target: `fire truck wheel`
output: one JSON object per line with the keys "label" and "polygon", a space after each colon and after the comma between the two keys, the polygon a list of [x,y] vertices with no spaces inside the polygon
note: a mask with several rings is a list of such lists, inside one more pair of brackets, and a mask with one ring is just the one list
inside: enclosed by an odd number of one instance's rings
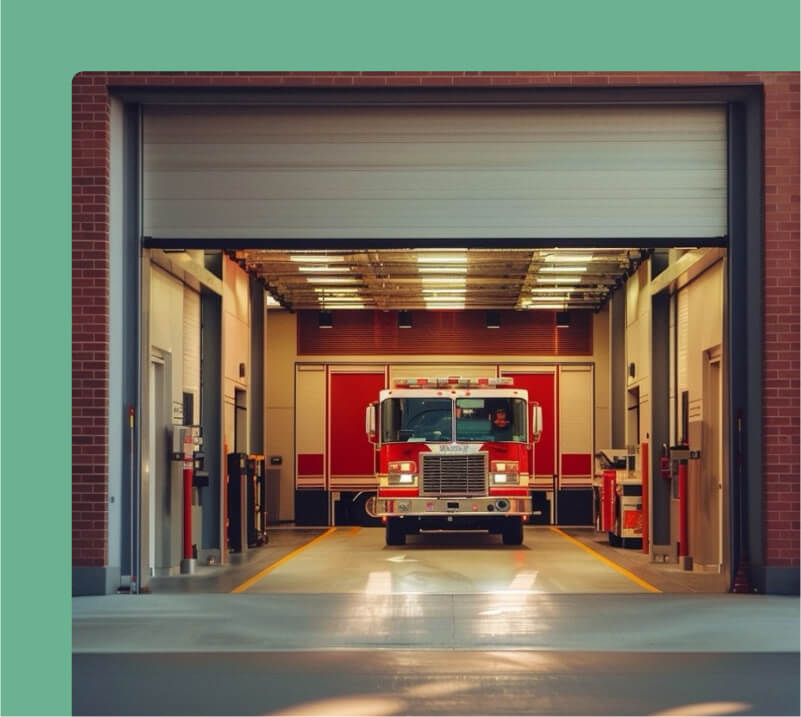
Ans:
{"label": "fire truck wheel", "polygon": [[386,526],[386,544],[391,546],[398,545],[404,545],[406,541],[406,534],[404,528],[400,519],[396,518],[388,518]]}
{"label": "fire truck wheel", "polygon": [[502,536],[502,541],[504,545],[521,545],[523,541],[523,523],[521,518],[507,518],[505,521]]}
{"label": "fire truck wheel", "polygon": [[608,533],[608,541],[611,547],[621,547],[623,544],[623,540],[617,535],[614,532],[610,531]]}

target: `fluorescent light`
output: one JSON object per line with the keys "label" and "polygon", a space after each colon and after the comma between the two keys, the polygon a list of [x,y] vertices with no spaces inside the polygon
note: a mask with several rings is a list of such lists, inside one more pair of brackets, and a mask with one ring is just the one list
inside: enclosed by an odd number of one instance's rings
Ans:
{"label": "fluorescent light", "polygon": [[467,272],[467,266],[434,266],[430,267],[418,267],[418,273],[425,273],[454,274],[463,274]]}
{"label": "fluorescent light", "polygon": [[323,255],[306,254],[302,255],[292,255],[289,257],[291,261],[302,263],[324,263],[343,262],[346,257],[339,255]]}
{"label": "fluorescent light", "polygon": [[280,303],[273,298],[274,297],[266,293],[266,306],[269,307],[279,307]]}
{"label": "fluorescent light", "polygon": [[466,263],[468,259],[465,254],[452,254],[450,255],[420,255],[417,259],[418,263]]}
{"label": "fluorescent light", "polygon": [[313,265],[309,266],[298,266],[298,272],[313,272],[317,273],[330,272],[341,273],[350,271],[350,268],[346,266],[330,266],[318,265],[316,266]]}
{"label": "fluorescent light", "polygon": [[424,288],[421,290],[424,295],[451,294],[459,294],[464,295],[468,289],[464,288]]}
{"label": "fluorescent light", "polygon": [[570,300],[568,296],[554,295],[549,296],[533,296],[526,299],[526,301],[539,303],[543,302],[566,301]]}
{"label": "fluorescent light", "polygon": [[537,276],[536,279],[538,283],[561,284],[576,284],[580,283],[582,279],[579,277],[572,277],[568,276],[562,277],[543,277]]}
{"label": "fluorescent light", "polygon": [[530,289],[532,293],[554,294],[557,293],[570,293],[577,290],[572,287],[565,288],[549,287],[534,287]]}
{"label": "fluorescent light", "polygon": [[466,304],[462,303],[434,303],[426,302],[426,308],[433,309],[464,309]]}
{"label": "fluorescent light", "polygon": [[362,302],[364,299],[360,296],[336,296],[338,295],[330,296],[325,295],[317,297],[319,302],[323,303],[336,302]]}
{"label": "fluorescent light", "polygon": [[466,284],[466,277],[422,277],[421,279],[424,284],[459,284],[463,285]]}
{"label": "fluorescent light", "polygon": [[314,291],[319,294],[333,295],[352,294],[358,294],[361,290],[361,288],[351,287],[314,287]]}
{"label": "fluorescent light", "polygon": [[593,255],[582,255],[560,254],[550,254],[545,257],[545,261],[551,263],[560,263],[583,262],[588,262],[593,260]]}
{"label": "fluorescent light", "polygon": [[363,303],[345,304],[326,302],[325,301],[324,305],[326,309],[362,309],[366,307]]}
{"label": "fluorescent light", "polygon": [[305,278],[309,283],[326,284],[356,284],[360,283],[360,279],[352,278],[326,277],[308,276]]}
{"label": "fluorescent light", "polygon": [[588,268],[585,266],[581,266],[565,265],[563,266],[549,266],[541,267],[539,271],[541,272],[554,273],[562,273],[585,272]]}
{"label": "fluorescent light", "polygon": [[562,310],[565,306],[564,302],[559,304],[527,304],[525,308],[538,309],[551,309]]}

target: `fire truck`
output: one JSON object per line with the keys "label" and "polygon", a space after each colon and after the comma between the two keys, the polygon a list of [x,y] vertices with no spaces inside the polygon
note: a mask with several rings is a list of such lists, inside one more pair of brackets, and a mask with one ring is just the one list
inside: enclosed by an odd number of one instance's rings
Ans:
{"label": "fire truck", "polygon": [[391,388],[380,391],[379,400],[366,408],[365,427],[369,441],[378,448],[377,496],[373,510],[386,524],[386,545],[404,545],[407,535],[419,534],[421,530],[484,530],[501,535],[505,545],[522,545],[524,524],[531,512],[531,500],[528,485],[533,463],[533,442],[539,439],[542,416],[540,405],[533,403],[530,412],[527,390],[514,387],[512,377],[468,379],[452,376],[442,378],[396,379]]}

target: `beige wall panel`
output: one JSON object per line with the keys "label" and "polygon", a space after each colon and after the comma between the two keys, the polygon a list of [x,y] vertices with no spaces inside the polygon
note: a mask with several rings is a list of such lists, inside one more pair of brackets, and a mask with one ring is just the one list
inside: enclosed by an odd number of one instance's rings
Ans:
{"label": "beige wall panel", "polygon": [[332,108],[204,107],[147,107],[144,119],[143,176],[144,232],[152,236],[241,237],[441,237],[508,236],[556,238],[562,236],[612,237],[673,236],[720,236],[726,234],[726,115],[723,106],[672,106],[584,107]]}
{"label": "beige wall panel", "polygon": [[595,390],[595,445],[600,446],[607,446],[611,444],[611,401],[610,397],[611,381],[609,354],[609,312],[607,303],[603,310],[594,315],[593,338],[593,356],[595,364],[594,382]]}
{"label": "beige wall panel", "polygon": [[683,391],[688,390],[688,350],[689,328],[689,287],[678,292],[676,299],[677,307],[677,385],[679,398]]}
{"label": "beige wall panel", "polygon": [[701,400],[703,393],[703,374],[704,360],[703,351],[722,345],[723,333],[723,264],[719,262],[705,272],[687,287],[689,308],[688,355],[687,382],[690,392],[691,403],[696,397]]}
{"label": "beige wall panel", "polygon": [[293,406],[294,376],[297,344],[296,333],[296,314],[292,314],[282,311],[268,311],[266,322],[267,339],[265,359],[267,367],[266,382],[266,406],[271,407],[289,407]]}
{"label": "beige wall panel", "polygon": [[293,438],[294,430],[294,411],[289,407],[274,408],[268,407],[266,413],[266,419],[269,426],[267,441],[265,445],[266,455],[271,456],[278,455],[282,457],[282,463],[280,467],[280,497],[279,520],[285,521],[294,519],[294,498],[295,494],[294,475],[294,462],[295,450]]}
{"label": "beige wall panel", "polygon": [[174,410],[182,404],[183,370],[183,343],[184,337],[183,314],[183,298],[184,286],[182,282],[156,266],[152,264],[150,303],[150,345],[172,354],[172,384],[171,391]]}
{"label": "beige wall panel", "polygon": [[[235,384],[240,388],[246,388],[249,380],[250,348],[250,326],[231,314],[223,313],[223,334],[225,343],[224,360],[224,377]],[[245,377],[239,377],[239,363],[245,363]]]}
{"label": "beige wall panel", "polygon": [[225,443],[226,453],[234,452],[235,442],[235,410],[233,396],[231,399],[225,398],[223,402],[223,438]]}
{"label": "beige wall panel", "polygon": [[325,368],[322,364],[318,366],[298,366],[296,374],[296,430],[295,437],[297,454],[323,454],[325,449],[325,397],[326,379]]}
{"label": "beige wall panel", "polygon": [[183,390],[194,395],[194,416],[185,416],[185,422],[195,424],[199,421],[200,407],[200,296],[198,292],[185,286],[183,294],[183,326],[184,330],[183,363]]}
{"label": "beige wall panel", "polygon": [[594,429],[593,424],[593,372],[591,367],[562,367],[559,372],[559,444],[560,453],[592,453]]}

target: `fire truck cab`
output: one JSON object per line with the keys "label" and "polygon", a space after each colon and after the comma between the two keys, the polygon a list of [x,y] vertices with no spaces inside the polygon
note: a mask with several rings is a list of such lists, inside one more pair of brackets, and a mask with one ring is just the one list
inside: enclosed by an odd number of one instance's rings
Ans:
{"label": "fire truck cab", "polygon": [[[527,390],[515,388],[511,378],[466,379],[461,377],[396,379],[391,388],[380,391],[379,400],[367,406],[365,426],[369,441],[377,446],[378,458],[376,513],[386,524],[386,544],[403,546],[407,536],[425,530],[484,530],[501,535],[505,545],[520,545],[523,540],[523,526],[532,510],[528,486],[533,452],[529,449],[539,436],[542,415],[539,405],[533,404],[530,415]],[[529,427],[529,415],[534,425]]]}

